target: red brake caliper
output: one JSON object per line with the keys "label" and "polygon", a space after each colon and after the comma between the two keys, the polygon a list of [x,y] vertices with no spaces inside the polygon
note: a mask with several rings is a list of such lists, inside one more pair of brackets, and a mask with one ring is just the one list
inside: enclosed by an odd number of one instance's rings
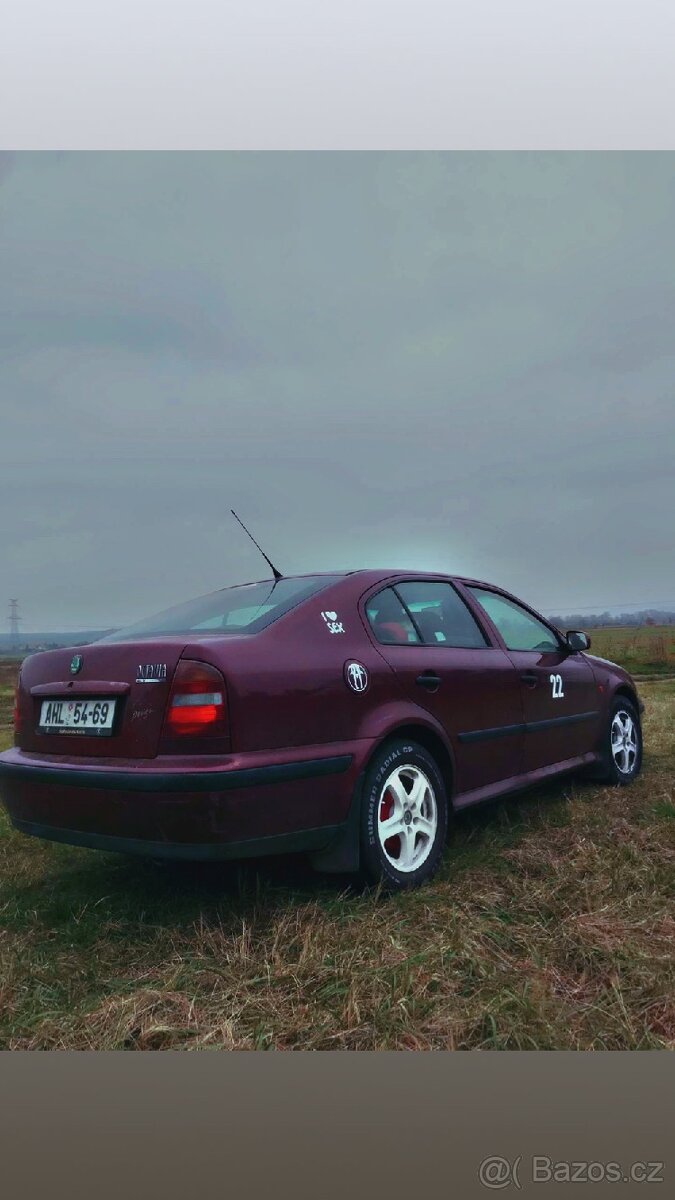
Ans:
{"label": "red brake caliper", "polygon": [[[390,818],[394,808],[394,798],[388,791],[383,794],[380,802],[379,815],[379,820],[381,823]],[[391,857],[398,857],[400,850],[400,840],[399,835],[393,835],[384,842],[384,848]]]}

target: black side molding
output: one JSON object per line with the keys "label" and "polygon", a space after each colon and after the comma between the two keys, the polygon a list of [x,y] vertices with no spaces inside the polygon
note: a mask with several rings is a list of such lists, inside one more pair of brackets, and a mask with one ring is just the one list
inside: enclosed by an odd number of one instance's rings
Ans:
{"label": "black side molding", "polygon": [[599,716],[599,712],[597,710],[565,716],[527,723],[525,727],[526,732],[534,732],[559,726],[570,725],[591,720]]}
{"label": "black side molding", "polygon": [[34,766],[0,762],[0,780],[11,779],[79,788],[90,788],[117,791],[158,792],[199,792],[222,791],[339,774],[346,772],[352,761],[352,754],[235,770],[178,773],[138,771],[102,771],[86,769]]}
{"label": "black side molding", "polygon": [[490,740],[519,733],[529,733],[541,731],[560,726],[570,725],[591,720],[600,716],[598,711],[587,712],[574,714],[532,722],[509,725],[460,733],[457,739],[463,743]]}
{"label": "black side molding", "polygon": [[506,736],[524,732],[526,726],[522,723],[490,728],[461,733],[458,736],[458,740],[463,743],[467,743],[486,740],[491,740]]}

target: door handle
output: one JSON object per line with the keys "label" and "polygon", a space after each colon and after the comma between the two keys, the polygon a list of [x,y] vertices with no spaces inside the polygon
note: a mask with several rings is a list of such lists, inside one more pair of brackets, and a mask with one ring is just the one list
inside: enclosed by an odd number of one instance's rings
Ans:
{"label": "door handle", "polygon": [[532,687],[536,686],[539,681],[539,676],[534,672],[529,671],[521,674],[520,678],[527,686]]}
{"label": "door handle", "polygon": [[419,675],[416,679],[417,684],[431,691],[437,690],[441,683],[441,678],[432,671],[428,671]]}

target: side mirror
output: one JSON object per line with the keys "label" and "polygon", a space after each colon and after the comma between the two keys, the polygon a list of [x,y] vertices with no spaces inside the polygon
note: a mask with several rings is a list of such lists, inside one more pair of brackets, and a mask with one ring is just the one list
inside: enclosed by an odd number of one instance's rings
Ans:
{"label": "side mirror", "polygon": [[591,644],[590,638],[585,632],[573,630],[566,633],[565,638],[568,649],[573,652],[588,650]]}

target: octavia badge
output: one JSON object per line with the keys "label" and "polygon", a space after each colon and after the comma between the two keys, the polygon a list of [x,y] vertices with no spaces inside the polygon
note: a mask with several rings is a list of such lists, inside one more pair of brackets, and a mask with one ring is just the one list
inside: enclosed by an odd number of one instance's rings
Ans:
{"label": "octavia badge", "polygon": [[83,664],[83,657],[79,654],[75,654],[72,658],[70,664],[70,673],[74,675],[78,673],[81,669]]}
{"label": "octavia badge", "polygon": [[149,663],[147,664],[139,664],[137,668],[136,683],[152,683],[164,681],[167,677],[167,663]]}

